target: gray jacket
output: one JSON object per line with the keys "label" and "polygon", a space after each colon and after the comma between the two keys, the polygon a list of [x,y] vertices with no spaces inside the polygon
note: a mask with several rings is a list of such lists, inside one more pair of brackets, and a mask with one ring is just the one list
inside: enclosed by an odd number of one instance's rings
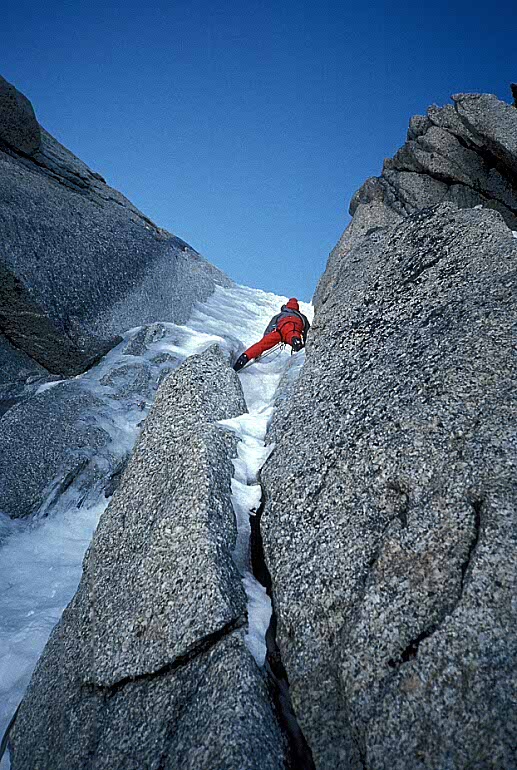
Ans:
{"label": "gray jacket", "polygon": [[281,308],[281,312],[274,316],[270,321],[265,329],[264,336],[277,328],[278,321],[289,316],[295,316],[302,320],[304,326],[302,334],[302,339],[304,346],[306,343],[307,334],[310,328],[310,324],[306,316],[300,312],[283,305]]}

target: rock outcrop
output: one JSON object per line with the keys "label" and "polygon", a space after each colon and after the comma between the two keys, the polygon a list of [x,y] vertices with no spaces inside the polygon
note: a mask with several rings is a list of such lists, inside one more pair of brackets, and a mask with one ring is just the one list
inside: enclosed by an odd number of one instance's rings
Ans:
{"label": "rock outcrop", "polygon": [[246,611],[245,593],[231,554],[237,535],[230,488],[235,437],[215,423],[247,411],[239,381],[219,350],[215,346],[201,356],[192,356],[163,383],[116,494],[102,518],[86,557],[80,587],[49,641],[19,712],[11,738],[13,769],[91,770],[105,768],[230,768],[283,769],[284,747],[264,674],[257,666],[243,640]]}
{"label": "rock outcrop", "polygon": [[517,767],[514,739],[517,725],[512,679],[517,661],[516,612],[512,599],[516,583],[516,369],[513,355],[517,242],[513,235],[517,113],[490,96],[460,96],[452,107],[412,121],[409,142],[378,179],[367,183],[353,201],[354,219],[333,253],[318,289],[316,311],[304,369],[293,390],[292,405],[273,425],[276,445],[261,474],[267,500],[261,521],[266,561],[271,575],[277,623],[277,640],[290,683],[292,703],[319,770],[341,767],[353,770],[506,769]]}
{"label": "rock outcrop", "polygon": [[13,150],[31,157],[41,146],[41,130],[30,101],[0,75],[0,139]]}
{"label": "rock outcrop", "polygon": [[[52,391],[38,392],[39,385],[87,371],[122,338],[118,336],[130,328],[159,321],[185,322],[195,302],[205,300],[217,286],[232,283],[184,242],[159,228],[51,136],[38,124],[30,101],[0,77],[0,419],[0,512],[13,516],[26,516],[36,511],[47,496],[59,493],[82,470],[101,445],[107,446],[110,437],[101,429],[84,423],[84,411],[94,404],[96,397],[72,386],[57,386]],[[146,376],[142,364],[126,365],[124,389],[131,375]]]}
{"label": "rock outcrop", "polygon": [[517,113],[514,108],[491,95],[460,94],[453,97],[455,107],[448,105],[442,108],[430,107],[426,116],[416,116],[411,120],[406,143],[393,158],[385,161],[381,177],[369,179],[351,200],[350,213],[354,214],[358,204],[379,200],[400,214],[406,215],[426,206],[445,201],[455,202],[461,207],[485,206],[499,211],[509,226],[517,229]]}
{"label": "rock outcrop", "polygon": [[229,279],[180,239],[157,227],[125,198],[39,126],[30,102],[5,80],[0,79],[0,231],[2,235],[2,250],[0,254],[0,353],[0,400],[8,401],[22,394],[26,367],[17,368],[19,354],[25,354],[32,360],[34,368],[62,376],[69,376],[85,370],[114,344],[117,335],[129,328],[158,320],[184,323],[194,302],[203,300],[213,292],[215,284],[229,285]]}

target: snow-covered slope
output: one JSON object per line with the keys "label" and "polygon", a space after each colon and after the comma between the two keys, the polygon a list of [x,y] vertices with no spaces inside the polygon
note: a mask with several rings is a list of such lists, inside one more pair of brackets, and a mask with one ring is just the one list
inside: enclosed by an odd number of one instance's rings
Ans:
{"label": "snow-covered slope", "polygon": [[[216,341],[233,359],[241,349],[260,338],[269,319],[287,298],[244,287],[217,288],[208,301],[196,306],[186,326],[164,323],[129,330],[120,343],[92,370],[71,380],[42,386],[40,396],[57,388],[83,392],[95,397],[79,419],[93,428],[103,430],[109,438],[90,459],[68,487],[61,478],[55,480],[38,515],[30,521],[0,517],[0,580],[3,587],[0,598],[0,733],[4,731],[21,698],[50,633],[76,589],[80,579],[82,559],[100,517],[107,506],[114,484],[107,486],[102,470],[117,478],[136,440],[159,383],[189,356],[203,351]],[[271,449],[264,446],[265,433],[273,411],[273,397],[283,372],[289,367],[291,379],[303,365],[304,352],[291,356],[288,350],[278,349],[241,372],[240,376],[249,412],[222,423],[239,437],[232,492],[238,530],[234,559],[241,574],[248,599],[249,626],[246,636],[248,646],[259,665],[263,665],[265,656],[264,636],[269,622],[270,604],[265,590],[251,574],[249,551],[249,515],[258,509],[261,494],[256,475]],[[312,318],[312,307],[302,304],[302,311]],[[8,759],[4,758],[1,770],[8,767]]]}

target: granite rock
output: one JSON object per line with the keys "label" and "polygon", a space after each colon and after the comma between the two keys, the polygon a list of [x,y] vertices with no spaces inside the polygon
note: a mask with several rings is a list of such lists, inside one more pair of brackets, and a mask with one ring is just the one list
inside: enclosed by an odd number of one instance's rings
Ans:
{"label": "granite rock", "polygon": [[[216,284],[230,285],[231,281],[183,241],[156,226],[120,193],[109,187],[101,176],[90,169],[36,123],[27,100],[5,81],[0,81],[0,231],[3,248],[0,258],[2,292],[0,296],[0,329],[11,343],[52,373],[68,376],[86,370],[118,340],[117,335],[133,327],[158,321],[186,322],[195,302],[204,300],[212,293]],[[39,131],[39,141],[30,146],[14,139],[2,143],[2,137],[12,123],[14,135],[31,122]],[[13,115],[14,103],[19,105],[15,126]]]}
{"label": "granite rock", "polygon": [[36,381],[44,382],[52,377],[48,371],[29,356],[13,346],[0,332],[0,418],[9,409],[21,400],[27,397],[34,392]]}
{"label": "granite rock", "polygon": [[0,511],[13,518],[24,517],[36,512],[46,500],[49,505],[80,473],[84,472],[96,452],[108,445],[110,440],[108,433],[99,426],[87,421],[88,412],[101,408],[102,404],[95,395],[86,391],[74,382],[58,383],[13,406],[1,417],[0,450]]}
{"label": "granite rock", "polygon": [[289,679],[294,708],[319,770],[341,767],[377,770],[509,769],[516,767],[515,743],[517,720],[512,683],[517,657],[515,590],[516,537],[516,367],[512,352],[517,245],[499,213],[441,204],[352,242],[332,266],[332,287],[320,293],[304,369],[294,388],[291,411],[273,437],[277,443],[261,474],[267,500],[262,520],[265,557],[271,574],[278,625],[277,638]]}
{"label": "granite rock", "polygon": [[369,179],[352,198],[350,213],[354,215],[357,205],[381,201],[400,215],[406,216],[424,207],[447,201],[453,202],[463,208],[478,205],[499,211],[510,228],[517,229],[517,114],[514,108],[491,95],[461,94],[453,97],[454,104],[439,108],[435,106],[430,107],[426,116],[416,116],[411,120],[406,143],[392,158],[386,160],[380,177]]}
{"label": "granite rock", "polygon": [[32,156],[40,147],[41,135],[40,128],[30,101],[0,75],[0,143],[5,143],[16,151]]}
{"label": "granite rock", "polygon": [[496,96],[489,94],[455,94],[453,98],[456,110],[463,123],[476,138],[480,146],[486,149],[492,157],[500,161],[504,169],[508,169],[513,176],[517,176],[517,114],[514,107],[499,100]]}
{"label": "granite rock", "polygon": [[140,398],[144,395],[149,397],[152,391],[151,372],[150,364],[146,362],[131,363],[123,364],[113,369],[101,378],[100,384],[109,387],[113,392],[113,397],[118,400],[123,400],[134,395]]}
{"label": "granite rock", "polygon": [[[38,669],[38,679],[28,692],[28,706],[37,707],[39,717],[35,720],[29,707],[21,707],[13,734],[14,750],[11,763],[12,770],[59,770],[126,770],[130,768],[162,768],[166,770],[197,770],[219,768],[227,770],[284,770],[282,737],[272,717],[269,692],[264,679],[243,642],[239,631],[228,631],[179,665],[155,674],[128,681],[115,688],[93,688],[83,684],[75,675],[74,661],[66,649],[58,628],[47,645],[47,652]],[[43,680],[47,683],[49,697],[35,699],[33,689]],[[56,693],[50,682],[60,683],[60,717],[56,721]]]}
{"label": "granite rock", "polygon": [[53,633],[31,681],[12,733],[12,768],[66,770],[134,767],[256,769],[284,768],[284,743],[274,713],[266,679],[243,643],[243,629],[246,622],[246,600],[239,573],[231,556],[237,531],[230,497],[234,440],[215,422],[242,414],[246,408],[239,380],[216,345],[199,355],[192,356],[163,383],[115,495],[100,522],[88,552],[79,589]]}

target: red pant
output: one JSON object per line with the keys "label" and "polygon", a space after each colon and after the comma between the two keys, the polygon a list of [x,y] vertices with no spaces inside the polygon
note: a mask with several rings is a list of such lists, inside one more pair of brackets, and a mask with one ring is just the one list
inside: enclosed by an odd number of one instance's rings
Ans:
{"label": "red pant", "polygon": [[255,359],[281,342],[291,345],[293,337],[301,339],[302,335],[303,327],[302,321],[296,318],[292,319],[285,319],[280,329],[273,331],[266,335],[257,343],[248,348],[245,353],[249,360]]}

